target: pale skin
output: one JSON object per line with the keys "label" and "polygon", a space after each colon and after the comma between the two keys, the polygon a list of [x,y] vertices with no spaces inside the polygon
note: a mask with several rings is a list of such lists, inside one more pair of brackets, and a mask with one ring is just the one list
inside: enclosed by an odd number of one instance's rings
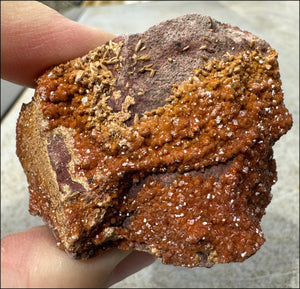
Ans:
{"label": "pale skin", "polygon": [[[38,226],[26,231],[5,236],[1,241],[1,287],[38,288],[75,288],[87,288],[106,287],[110,286],[150,264],[154,261],[154,257],[146,253],[134,251],[124,252],[117,249],[113,249],[98,256],[85,261],[74,260],[63,251],[57,248],[54,236],[46,226]],[[77,23],[66,18],[55,11],[40,3],[32,1],[1,1],[1,78],[29,87],[34,87],[36,79],[46,70],[52,66],[85,54],[90,50],[113,38],[114,34]]]}

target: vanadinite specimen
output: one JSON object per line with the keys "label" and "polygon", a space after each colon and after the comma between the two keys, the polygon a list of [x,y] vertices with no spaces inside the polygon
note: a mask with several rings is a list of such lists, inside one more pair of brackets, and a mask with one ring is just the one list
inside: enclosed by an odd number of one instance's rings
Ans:
{"label": "vanadinite specimen", "polygon": [[87,258],[111,247],[127,250],[133,248],[154,254],[165,263],[190,267],[245,260],[257,251],[265,241],[260,225],[260,221],[271,198],[271,186],[276,182],[276,167],[271,146],[292,127],[292,118],[284,105],[276,51],[265,41],[236,27],[216,21],[207,16],[193,14],[170,20],[152,27],[144,33],[121,36],[81,57],[60,65],[48,71],[38,79],[35,95],[31,103],[23,106],[17,125],[17,152],[29,182],[31,214],[41,216],[54,232],[60,247],[77,258]]}

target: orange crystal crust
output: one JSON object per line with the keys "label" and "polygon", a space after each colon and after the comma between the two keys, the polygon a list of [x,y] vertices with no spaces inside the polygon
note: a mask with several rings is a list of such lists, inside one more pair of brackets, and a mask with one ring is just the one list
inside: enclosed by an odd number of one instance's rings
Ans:
{"label": "orange crystal crust", "polygon": [[[74,63],[53,69],[50,76],[46,74],[39,79],[36,97],[40,97],[41,108],[48,125],[43,130],[50,131],[63,126],[74,131],[72,163],[69,167],[71,177],[88,179],[89,190],[111,199],[100,224],[95,224],[95,218],[102,210],[96,207],[99,200],[89,200],[87,193],[64,204],[64,209],[71,236],[84,236],[91,230],[89,245],[104,248],[111,244],[125,250],[133,247],[150,252],[162,258],[163,262],[190,267],[244,260],[256,252],[264,242],[260,221],[271,198],[270,190],[276,179],[275,161],[272,156],[272,144],[292,126],[292,119],[284,105],[276,52],[270,49],[265,57],[258,51],[245,51],[235,56],[226,54],[222,59],[207,62],[200,68],[195,68],[189,79],[173,86],[173,90],[165,105],[136,116],[132,125],[124,124],[131,117],[129,107],[134,104],[134,99],[126,98],[119,113],[113,112],[103,97],[94,102],[92,90],[93,81],[71,67]],[[102,92],[113,93],[114,77],[109,68],[113,65],[116,70],[121,62],[116,51],[123,43],[115,43],[114,49],[105,54],[114,63],[107,63],[103,73],[92,79],[101,78]],[[37,210],[35,204],[34,194],[31,198],[31,211]],[[223,171],[215,173],[216,167],[223,167]],[[110,240],[106,239],[110,230]],[[164,179],[170,175],[169,180]]]}

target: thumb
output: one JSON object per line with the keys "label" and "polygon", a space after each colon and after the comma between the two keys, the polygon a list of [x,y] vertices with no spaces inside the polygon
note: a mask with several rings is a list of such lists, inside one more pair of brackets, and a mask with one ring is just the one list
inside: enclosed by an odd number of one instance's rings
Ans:
{"label": "thumb", "polygon": [[50,288],[65,287],[89,288],[102,286],[107,283],[108,277],[113,270],[129,253],[114,249],[94,258],[84,261],[73,259],[64,252],[56,247],[56,242],[53,236],[46,226],[38,226],[27,231],[6,236],[1,241],[1,287],[13,287],[30,288],[34,287],[41,288],[46,287]]}

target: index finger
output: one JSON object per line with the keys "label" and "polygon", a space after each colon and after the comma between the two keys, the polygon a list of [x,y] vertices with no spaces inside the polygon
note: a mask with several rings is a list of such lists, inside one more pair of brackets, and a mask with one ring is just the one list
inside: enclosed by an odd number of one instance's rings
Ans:
{"label": "index finger", "polygon": [[36,79],[47,69],[55,65],[66,62],[66,61],[85,54],[90,50],[106,42],[114,37],[112,33],[86,26],[68,19],[52,9],[36,1],[1,1],[1,78],[26,86],[34,87]]}

